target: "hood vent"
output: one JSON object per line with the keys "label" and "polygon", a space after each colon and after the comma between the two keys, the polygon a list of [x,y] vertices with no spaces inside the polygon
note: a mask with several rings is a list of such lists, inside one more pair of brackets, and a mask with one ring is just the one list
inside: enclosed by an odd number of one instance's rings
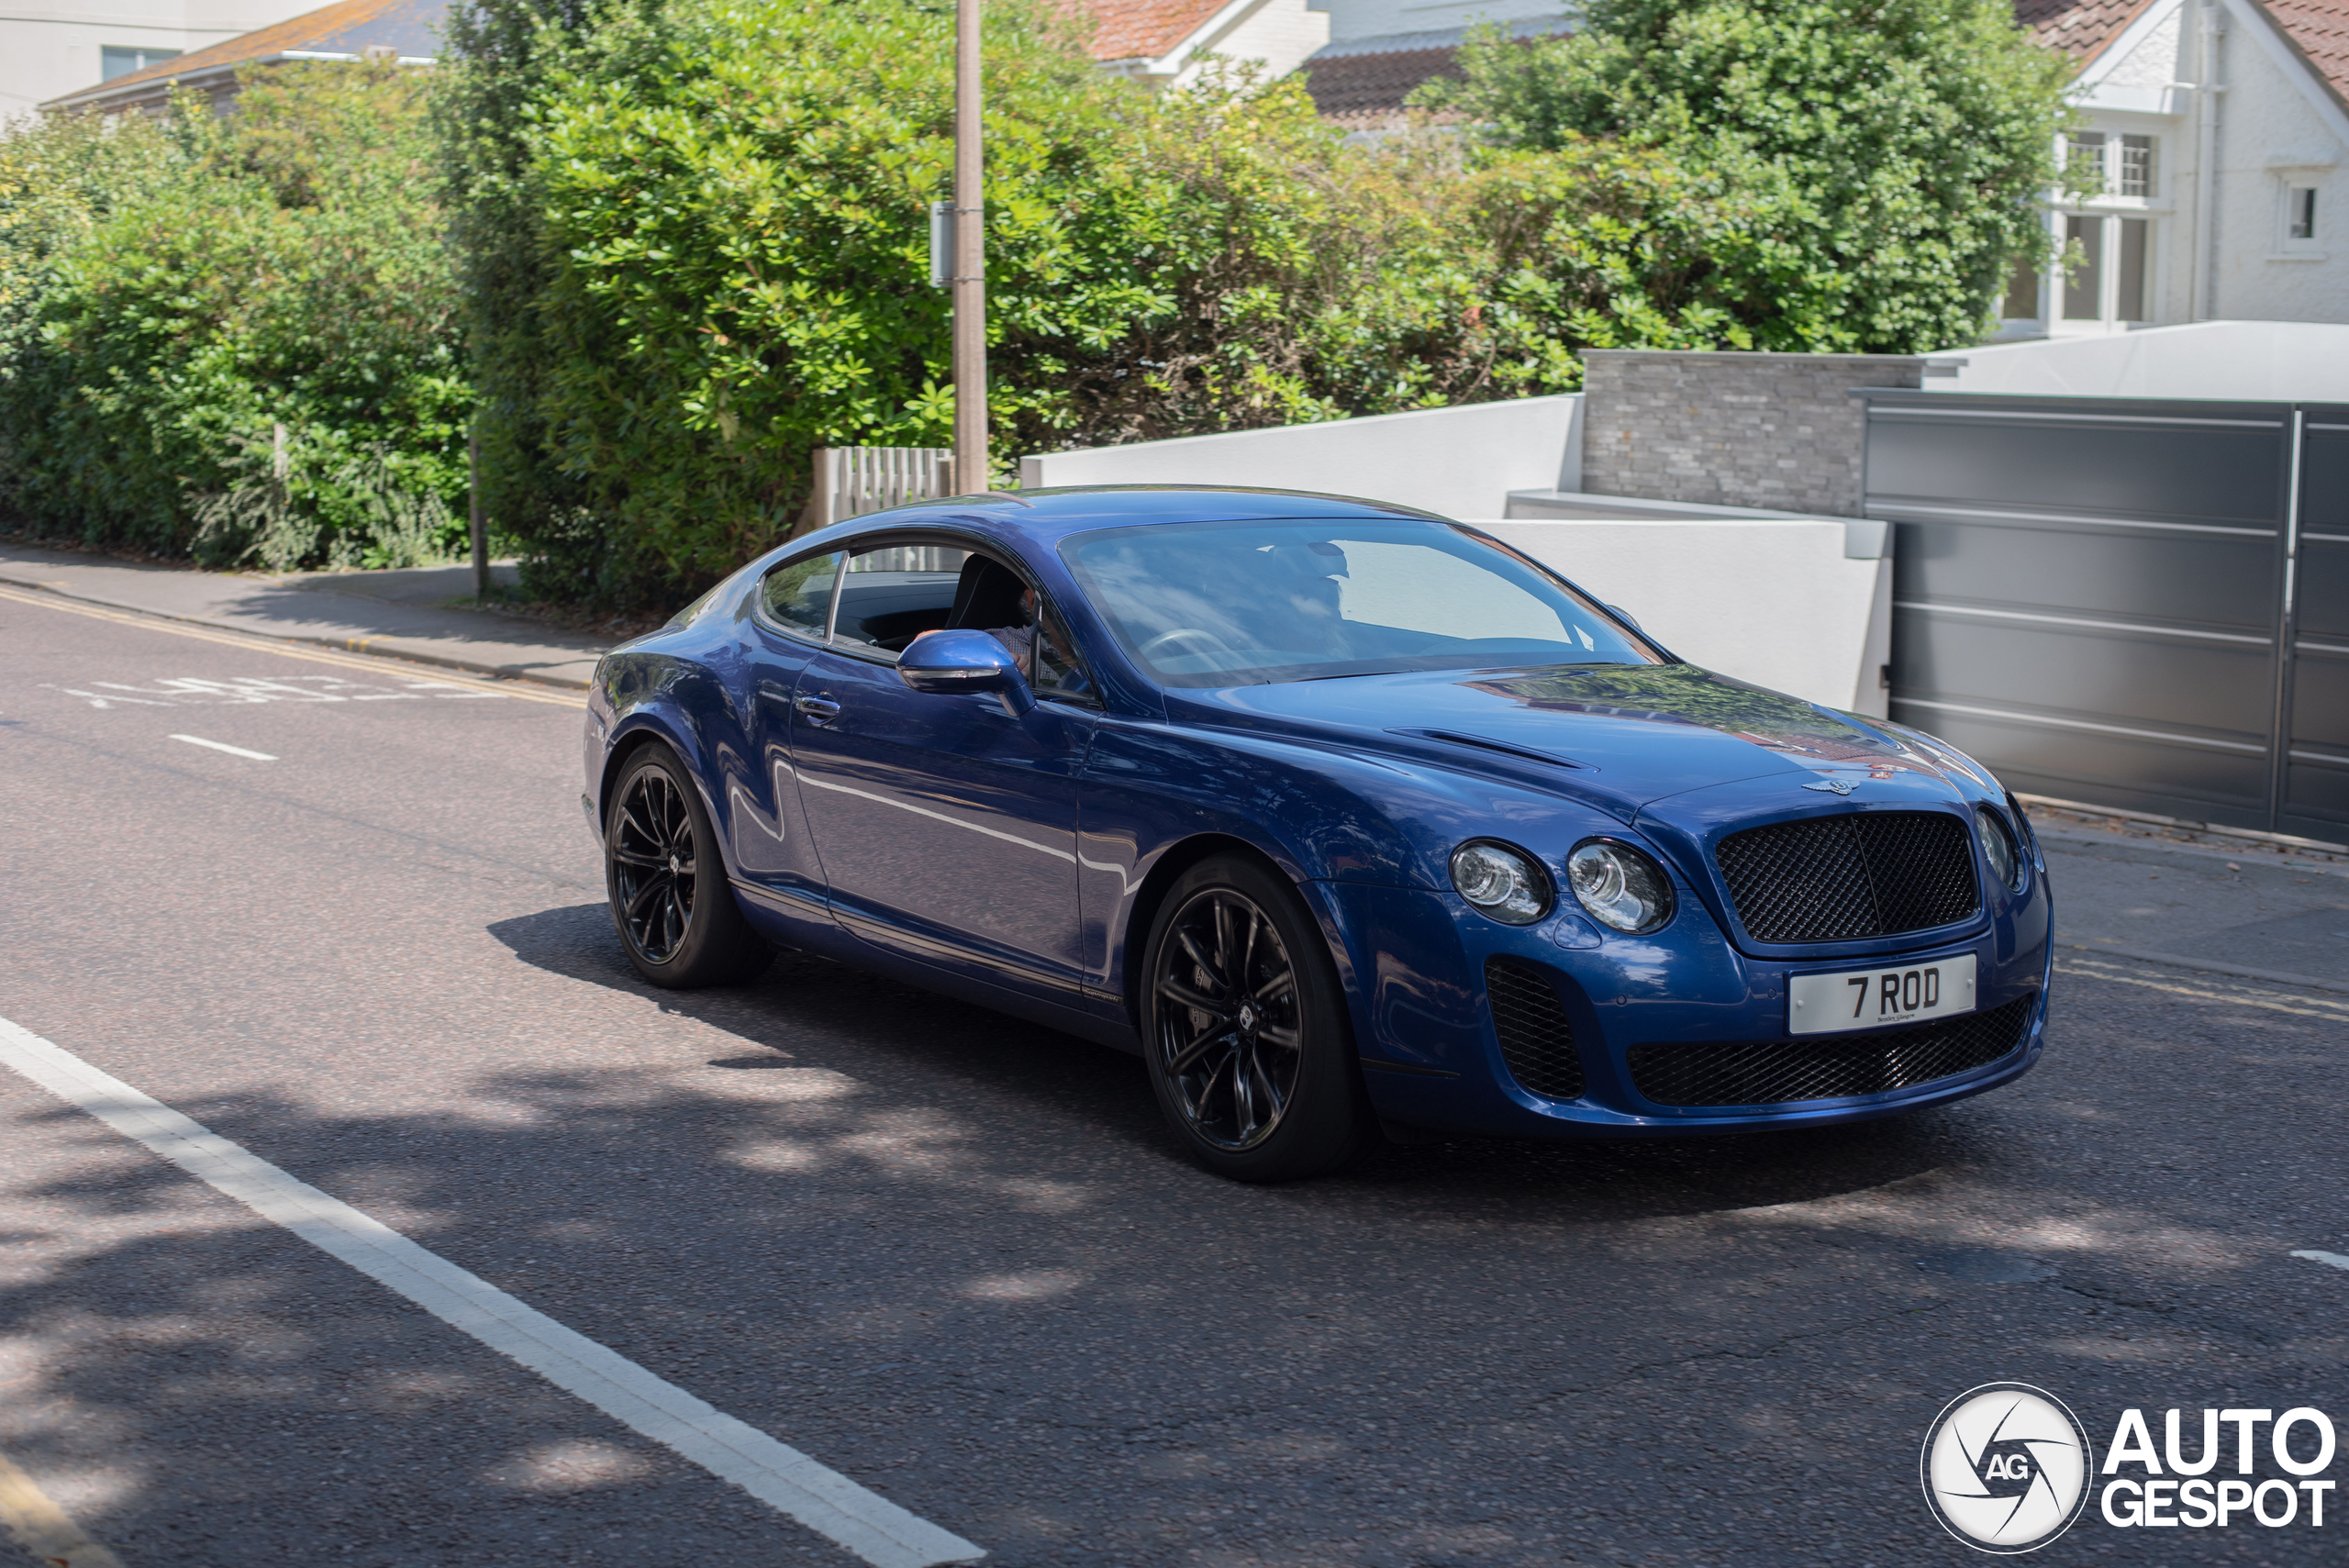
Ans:
{"label": "hood vent", "polygon": [[1453,745],[1478,749],[1550,766],[1596,772],[1588,765],[1568,758],[1532,748],[1453,730],[1434,728],[1391,728],[1388,733],[1408,738],[1438,741]]}

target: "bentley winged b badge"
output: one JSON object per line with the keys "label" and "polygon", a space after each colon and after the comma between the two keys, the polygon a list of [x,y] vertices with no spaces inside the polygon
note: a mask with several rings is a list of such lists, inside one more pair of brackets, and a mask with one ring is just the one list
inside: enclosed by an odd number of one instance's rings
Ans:
{"label": "bentley winged b badge", "polygon": [[1847,796],[1856,789],[1857,784],[1854,781],[1837,777],[1823,777],[1800,785],[1806,789],[1832,792],[1840,796]]}

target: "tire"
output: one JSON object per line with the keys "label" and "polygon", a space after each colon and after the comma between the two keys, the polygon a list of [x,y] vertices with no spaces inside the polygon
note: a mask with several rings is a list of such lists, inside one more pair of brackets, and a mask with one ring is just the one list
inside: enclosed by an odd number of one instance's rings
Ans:
{"label": "tire", "polygon": [[625,764],[610,797],[604,837],[607,894],[614,922],[633,968],[650,983],[666,988],[691,988],[746,981],[765,969],[774,951],[745,921],[727,880],[725,863],[699,795],[673,752],[661,744],[647,745]]}
{"label": "tire", "polygon": [[1249,1183],[1294,1180],[1325,1173],[1349,1161],[1364,1145],[1370,1127],[1345,1004],[1324,936],[1295,890],[1284,878],[1251,859],[1219,855],[1186,872],[1163,901],[1145,951],[1141,1018],[1151,1083],[1169,1123],[1195,1160],[1219,1175]]}

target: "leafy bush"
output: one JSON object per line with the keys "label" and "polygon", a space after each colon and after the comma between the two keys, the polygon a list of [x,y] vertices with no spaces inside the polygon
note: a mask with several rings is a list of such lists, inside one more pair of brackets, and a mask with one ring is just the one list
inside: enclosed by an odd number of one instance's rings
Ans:
{"label": "leafy bush", "polygon": [[2058,179],[2053,149],[2072,115],[2064,99],[2068,62],[2027,40],[2004,0],[1590,0],[1575,37],[1522,44],[1484,28],[1464,51],[1464,80],[1423,88],[1422,101],[1466,112],[1497,147],[1568,154],[1597,139],[1654,151],[1685,181],[1709,191],[1734,220],[1699,247],[1676,288],[1729,347],[1918,353],[1975,341],[1994,324],[1988,312],[2014,263],[2044,261],[2049,246],[2035,199]]}
{"label": "leafy bush", "polygon": [[162,120],[54,117],[0,139],[0,496],[14,521],[47,532],[226,563],[251,560],[277,569],[305,564],[403,564],[440,556],[462,536],[451,513],[464,489],[463,430],[470,406],[455,331],[455,293],[429,186],[430,148],[418,77],[391,66],[286,64],[247,78],[237,115],[218,119],[200,102],[180,104]]}

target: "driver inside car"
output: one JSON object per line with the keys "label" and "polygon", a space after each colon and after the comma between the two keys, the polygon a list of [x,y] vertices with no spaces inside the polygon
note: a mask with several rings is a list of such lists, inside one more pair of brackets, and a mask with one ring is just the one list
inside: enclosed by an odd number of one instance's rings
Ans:
{"label": "driver inside car", "polygon": [[986,628],[988,634],[1004,646],[1013,656],[1023,677],[1032,683],[1035,679],[1034,652],[1037,631],[1037,595],[1032,587],[1023,588],[1019,600],[1020,624],[1008,627]]}

